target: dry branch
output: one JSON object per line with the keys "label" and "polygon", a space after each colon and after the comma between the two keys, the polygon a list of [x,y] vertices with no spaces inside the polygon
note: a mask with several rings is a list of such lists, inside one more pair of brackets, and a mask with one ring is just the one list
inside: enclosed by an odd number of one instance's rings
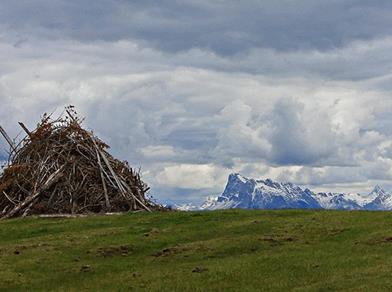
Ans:
{"label": "dry branch", "polygon": [[16,147],[14,143],[5,130],[0,126],[0,132],[7,142],[14,152]]}
{"label": "dry branch", "polygon": [[27,135],[14,149],[10,154],[9,163],[0,178],[0,218],[7,218],[35,214],[70,214],[118,212],[144,210],[149,211],[163,208],[146,197],[149,189],[145,183],[141,180],[139,172],[135,172],[128,164],[112,157],[107,151],[109,147],[92,133],[83,129],[81,125],[81,121],[72,107],[67,107],[65,111],[65,116],[52,121],[50,116],[45,115],[34,131],[30,131],[20,123]]}

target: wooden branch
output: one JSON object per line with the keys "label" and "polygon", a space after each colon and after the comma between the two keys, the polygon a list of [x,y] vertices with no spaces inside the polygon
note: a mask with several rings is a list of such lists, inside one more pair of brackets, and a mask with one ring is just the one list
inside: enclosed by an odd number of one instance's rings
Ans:
{"label": "wooden branch", "polygon": [[13,141],[12,140],[3,128],[0,125],[0,132],[5,139],[8,143],[13,151],[17,150],[16,149],[16,147]]}
{"label": "wooden branch", "polygon": [[16,205],[16,203],[7,195],[5,191],[2,191],[3,195],[13,204]]}
{"label": "wooden branch", "polygon": [[67,108],[66,111],[69,116],[72,120],[74,122],[76,122],[76,119],[75,118]]}
{"label": "wooden branch", "polygon": [[97,159],[100,169],[100,171],[102,183],[104,190],[105,199],[106,207],[109,208],[110,208],[110,203],[107,191],[107,189],[104,176],[102,169],[103,169],[101,162],[99,153],[97,149],[96,150]]}
{"label": "wooden branch", "polygon": [[24,130],[27,134],[31,139],[31,133],[27,128],[22,122],[19,122],[19,124],[23,130]]}
{"label": "wooden branch", "polygon": [[24,211],[22,215],[23,218],[27,216],[30,211],[30,210],[36,202],[37,202],[38,198],[34,198],[36,199],[32,201],[29,205]]}
{"label": "wooden branch", "polygon": [[133,194],[129,186],[122,180],[121,179],[121,183],[127,188],[128,192],[132,195],[135,200],[139,202],[139,204],[140,204],[149,212],[153,212],[144,204],[135,196]]}
{"label": "wooden branch", "polygon": [[97,148],[97,149],[112,175],[116,182],[121,192],[125,194],[125,193],[129,193],[139,204],[149,212],[153,212],[135,196],[130,189],[129,187],[127,192],[124,187],[127,187],[127,184],[120,179],[118,177],[115,173],[110,164],[106,156],[101,150]]}

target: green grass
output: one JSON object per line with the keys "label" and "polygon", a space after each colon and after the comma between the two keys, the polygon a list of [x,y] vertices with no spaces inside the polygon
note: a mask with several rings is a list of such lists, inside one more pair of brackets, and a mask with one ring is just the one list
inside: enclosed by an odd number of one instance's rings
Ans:
{"label": "green grass", "polygon": [[392,290],[392,212],[378,212],[300,211],[296,210],[274,211],[249,211],[229,210],[216,212],[133,214],[114,216],[97,216],[73,219],[44,219],[34,218],[0,221],[0,290],[44,290],[73,291],[87,290],[182,291],[334,291],[338,290],[359,291]]}

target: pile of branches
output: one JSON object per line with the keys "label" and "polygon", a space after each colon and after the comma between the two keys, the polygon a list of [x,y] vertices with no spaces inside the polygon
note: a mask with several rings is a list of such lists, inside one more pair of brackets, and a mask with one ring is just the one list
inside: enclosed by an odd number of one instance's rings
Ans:
{"label": "pile of branches", "polygon": [[91,132],[83,129],[81,125],[82,121],[77,115],[72,106],[69,106],[59,118],[53,121],[49,115],[45,114],[35,130],[30,132],[21,122],[20,124],[26,133],[26,137],[17,145],[10,141],[11,149],[8,162],[0,178],[0,219],[37,214],[70,214],[120,212],[139,210],[149,211],[163,208],[152,202],[147,196],[148,186],[141,180],[140,171],[133,170],[128,163],[114,158],[107,151],[109,147]]}

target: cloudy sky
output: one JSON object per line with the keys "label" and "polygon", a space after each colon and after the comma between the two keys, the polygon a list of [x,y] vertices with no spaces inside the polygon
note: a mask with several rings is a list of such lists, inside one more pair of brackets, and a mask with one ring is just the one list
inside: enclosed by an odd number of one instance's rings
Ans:
{"label": "cloudy sky", "polygon": [[[367,192],[376,184],[392,189],[392,2],[388,0],[250,0],[246,1],[232,0],[133,1],[127,0],[0,0],[0,124],[13,136],[18,135],[17,121],[23,121],[32,129],[44,112],[60,111],[65,105],[73,104],[86,119],[85,124],[111,145],[113,154],[137,167],[141,166],[144,178],[152,187],[152,195],[160,201],[198,202],[208,195],[221,193],[229,173],[239,172],[246,176],[289,181],[321,190]],[[0,141],[0,159],[5,156],[6,145]]]}

